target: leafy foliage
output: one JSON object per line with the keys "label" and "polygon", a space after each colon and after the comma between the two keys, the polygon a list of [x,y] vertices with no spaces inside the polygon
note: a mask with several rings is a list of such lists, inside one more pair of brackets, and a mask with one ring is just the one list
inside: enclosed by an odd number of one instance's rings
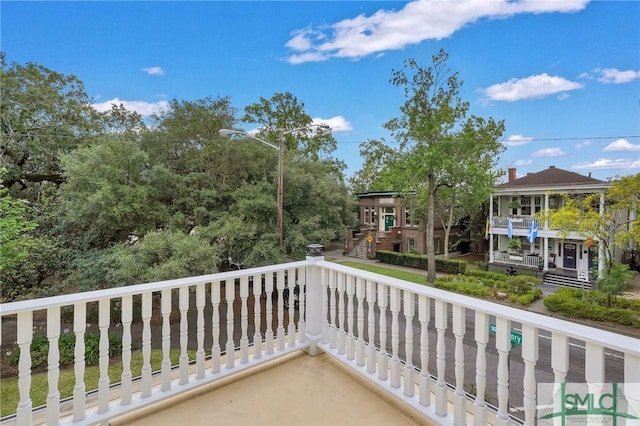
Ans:
{"label": "leafy foliage", "polygon": [[12,266],[26,257],[29,249],[34,243],[33,239],[26,234],[36,228],[36,222],[26,219],[26,206],[23,200],[17,200],[10,196],[7,188],[0,184],[0,271],[4,270],[8,267]]}

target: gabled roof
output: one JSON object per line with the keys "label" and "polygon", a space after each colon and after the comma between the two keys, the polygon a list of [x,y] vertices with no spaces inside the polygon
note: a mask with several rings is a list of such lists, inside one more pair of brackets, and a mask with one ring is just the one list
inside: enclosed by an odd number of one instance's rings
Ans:
{"label": "gabled roof", "polygon": [[600,187],[610,185],[607,182],[573,172],[557,168],[551,165],[548,169],[534,173],[530,173],[523,177],[503,184],[497,185],[494,189],[515,189],[527,187],[549,188],[558,187],[588,187],[593,186]]}

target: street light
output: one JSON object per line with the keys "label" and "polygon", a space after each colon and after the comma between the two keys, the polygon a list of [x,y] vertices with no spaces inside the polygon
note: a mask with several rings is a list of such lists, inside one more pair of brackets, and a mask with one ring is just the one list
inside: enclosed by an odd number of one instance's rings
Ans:
{"label": "street light", "polygon": [[267,141],[257,137],[242,130],[228,129],[220,129],[219,133],[224,136],[240,135],[254,139],[278,151],[279,154],[278,159],[277,206],[277,236],[280,249],[282,250],[283,246],[283,204],[284,182],[284,161],[285,135],[305,130],[314,127],[318,127],[324,130],[332,130],[328,125],[320,124],[312,124],[288,130],[276,129],[279,135],[278,139],[279,143],[277,146]]}

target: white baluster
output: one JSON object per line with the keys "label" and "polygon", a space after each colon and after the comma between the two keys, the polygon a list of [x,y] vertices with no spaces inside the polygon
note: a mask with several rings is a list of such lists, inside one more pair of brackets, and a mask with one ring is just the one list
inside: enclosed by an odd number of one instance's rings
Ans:
{"label": "white baluster", "polygon": [[336,332],[338,354],[346,354],[346,327],[345,290],[346,286],[344,274],[339,273],[337,278],[338,316],[338,328]]}
{"label": "white baluster", "polygon": [[288,346],[292,348],[295,344],[295,295],[297,284],[296,273],[296,269],[288,269],[288,286],[289,290],[288,299],[289,308],[288,313],[288,327],[287,331],[288,337]]}
{"label": "white baluster", "polygon": [[131,344],[132,340],[131,331],[131,326],[133,315],[133,302],[132,304],[133,296],[131,295],[122,296],[121,305],[121,313],[123,334],[122,343],[122,359],[123,369],[121,375],[121,405],[127,405],[131,403],[132,393],[131,353]]}
{"label": "white baluster", "polygon": [[330,297],[329,306],[330,311],[329,314],[329,318],[331,321],[329,329],[329,334],[330,346],[332,350],[338,347],[338,324],[336,321],[336,290],[338,287],[338,282],[340,274],[333,272],[329,280],[329,291]]}
{"label": "white baluster", "polygon": [[220,373],[221,369],[221,358],[220,335],[220,313],[219,308],[221,300],[221,294],[220,281],[211,282],[211,295],[210,293],[212,308],[212,347],[211,351],[212,365],[212,373],[215,374]]}
{"label": "white baluster", "polygon": [[262,293],[261,278],[258,274],[258,276],[253,276],[254,313],[254,334],[253,338],[254,354],[254,359],[261,359],[263,349],[262,346],[261,321],[261,299]]}
{"label": "white baluster", "polygon": [[60,335],[60,307],[52,307],[47,310],[47,337],[49,342],[48,363],[48,381],[47,410],[47,425],[55,425],[59,424],[60,410],[60,394],[58,388],[60,372],[59,364],[60,356],[58,343]]}
{"label": "white baluster", "polygon": [[273,354],[274,344],[273,321],[273,287],[274,289],[273,282],[274,277],[272,273],[266,273],[265,276],[266,309],[266,321],[265,344],[266,349],[265,352],[268,355]]}
{"label": "white baluster", "polygon": [[420,392],[419,397],[420,404],[428,407],[431,403],[431,380],[430,380],[428,367],[429,361],[429,340],[428,327],[430,320],[431,309],[430,308],[430,300],[427,296],[420,295],[418,301],[419,304],[418,309],[419,321],[421,325],[420,350],[421,364],[421,371],[419,379],[419,388]]}
{"label": "white baluster", "polygon": [[455,383],[456,383],[454,399],[454,424],[463,426],[466,422],[466,397],[464,389],[464,345],[463,340],[466,329],[465,324],[465,307],[456,304],[452,305],[453,322],[452,326],[455,339]]}
{"label": "white baluster", "polygon": [[205,283],[201,283],[196,286],[196,303],[197,315],[196,336],[197,340],[196,363],[196,379],[203,379],[205,375],[205,359],[204,342],[205,330],[204,317],[205,295]]}
{"label": "white baluster", "polygon": [[388,356],[386,348],[387,348],[387,320],[386,320],[388,301],[388,286],[378,282],[378,303],[380,311],[379,323],[379,330],[380,352],[378,355],[378,376],[380,380],[387,380],[388,376]]}
{"label": "white baluster", "polygon": [[171,330],[170,317],[172,305],[172,289],[165,289],[161,291],[161,305],[162,327],[162,352],[161,375],[161,391],[168,391],[171,387],[171,369],[170,350]]}
{"label": "white baluster", "polygon": [[109,410],[109,388],[110,382],[108,373],[109,361],[109,336],[110,314],[110,299],[101,299],[99,302],[99,325],[100,334],[99,347],[99,368],[100,374],[98,384],[98,413],[103,413]]}
{"label": "white baluster", "polygon": [[225,285],[225,295],[227,306],[227,316],[226,320],[227,336],[227,340],[225,349],[226,353],[225,357],[226,361],[226,368],[230,369],[234,367],[235,350],[234,335],[234,314],[235,288],[235,280],[231,279],[232,280],[226,280]]}
{"label": "white baluster", "polygon": [[30,398],[31,378],[31,357],[30,348],[33,336],[33,320],[32,311],[22,311],[17,314],[17,342],[20,352],[20,356],[18,366],[18,386],[20,399],[16,411],[16,418],[17,424],[23,425],[28,425],[32,424],[32,402]]}
{"label": "white baluster", "polygon": [[474,422],[477,424],[487,424],[487,406],[485,401],[486,383],[486,349],[489,339],[489,315],[483,312],[475,311],[475,339],[477,347],[476,360],[476,373],[475,377],[476,395],[474,406]]}
{"label": "white baluster", "polygon": [[347,275],[346,278],[347,311],[347,318],[348,332],[346,341],[347,345],[346,349],[347,359],[352,360],[355,358],[355,329],[354,324],[355,310],[354,306],[355,284],[355,278]]}
{"label": "white baluster", "polygon": [[[556,395],[560,388],[560,384],[565,383],[567,372],[568,374],[569,362],[568,337],[565,335],[554,332],[551,337],[551,342],[552,346],[551,353],[551,366],[554,373],[554,386],[553,395]],[[554,412],[558,412],[561,406],[558,398],[554,398]]]}
{"label": "white baluster", "polygon": [[375,313],[376,291],[377,283],[373,281],[368,280],[366,284],[366,298],[368,305],[368,339],[367,362],[367,371],[370,373],[375,373],[376,369],[376,357],[377,353],[375,345]]}
{"label": "white baluster", "polygon": [[[306,319],[305,321],[306,309],[305,303],[306,299],[306,273],[305,269],[300,268],[297,272],[298,283],[299,293],[298,297],[299,301],[299,306],[298,310],[299,314],[298,327],[298,335],[301,342],[306,342]],[[327,318],[326,313],[322,318]],[[327,313],[326,309],[324,312]]]}
{"label": "white baluster", "polygon": [[[536,421],[537,410],[536,409],[536,401],[537,383],[535,375],[535,369],[539,354],[539,335],[538,328],[527,324],[523,324],[522,333],[522,355],[525,366],[523,385],[523,404],[525,415],[525,425],[534,425]],[[587,357],[587,365],[589,365]]]}
{"label": "white baluster", "polygon": [[86,314],[86,303],[78,303],[74,305],[74,331],[75,337],[74,360],[75,384],[73,392],[73,422],[82,421],[85,417],[85,385],[84,381],[85,363],[85,344]]}
{"label": "white baluster", "polygon": [[276,287],[278,296],[277,303],[277,318],[276,341],[276,345],[278,350],[280,351],[284,350],[284,335],[285,331],[284,326],[284,299],[283,295],[285,286],[285,276],[284,271],[278,271],[277,274],[277,287]]}
{"label": "white baluster", "polygon": [[143,324],[142,339],[142,347],[143,363],[141,373],[142,388],[141,395],[142,398],[146,398],[151,396],[152,384],[151,351],[151,330],[150,321],[152,314],[152,292],[146,292],[142,294],[142,320]]}
{"label": "white baluster", "polygon": [[413,397],[415,390],[415,372],[413,362],[413,318],[415,314],[415,303],[414,294],[407,290],[403,290],[404,298],[405,334],[405,351],[406,361],[404,371],[404,393],[406,396]]}
{"label": "white baluster", "polygon": [[184,286],[179,288],[179,300],[180,322],[180,345],[181,353],[179,359],[179,382],[181,385],[189,383],[189,359],[187,350],[188,344],[188,320],[189,298],[189,287]]}
{"label": "white baluster", "polygon": [[401,378],[400,377],[399,340],[399,314],[401,307],[400,289],[396,287],[390,287],[390,308],[392,315],[391,340],[392,355],[391,362],[391,386],[395,388],[400,387]]}
{"label": "white baluster", "polygon": [[446,302],[439,300],[435,300],[435,324],[437,332],[436,351],[436,357],[437,379],[435,388],[436,410],[436,414],[443,416],[447,416],[447,392],[445,382],[446,353],[445,336],[448,320],[447,315],[447,306]]}
{"label": "white baluster", "polygon": [[365,283],[363,279],[357,277],[356,282],[356,295],[358,306],[357,322],[358,338],[357,336],[356,351],[357,355],[356,362],[358,366],[365,366],[365,352],[364,329],[364,309],[365,287]]}
{"label": "white baluster", "polygon": [[243,364],[247,363],[249,358],[248,353],[249,346],[248,331],[248,297],[249,293],[248,276],[244,276],[240,278],[240,288],[241,310],[241,327],[240,350],[240,363]]}
{"label": "white baluster", "polygon": [[505,425],[509,423],[508,410],[509,388],[509,356],[511,348],[511,340],[510,336],[511,330],[511,323],[507,318],[496,317],[496,348],[498,352],[497,383],[498,409],[496,423],[500,425]]}
{"label": "white baluster", "polygon": [[329,318],[329,281],[334,273],[323,268],[320,271],[320,281],[322,284],[322,343],[329,343],[330,338],[329,323],[328,316]]}

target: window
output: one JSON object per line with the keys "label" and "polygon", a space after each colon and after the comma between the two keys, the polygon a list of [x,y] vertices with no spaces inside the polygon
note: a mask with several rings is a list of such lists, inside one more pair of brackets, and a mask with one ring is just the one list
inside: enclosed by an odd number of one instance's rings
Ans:
{"label": "window", "polygon": [[363,222],[365,224],[369,224],[370,222],[370,221],[369,214],[370,216],[369,209],[370,211],[369,207],[364,207]]}
{"label": "window", "polygon": [[531,215],[531,197],[528,197],[522,196],[520,201],[522,206],[521,209],[521,213],[519,214],[527,216]]}
{"label": "window", "polygon": [[418,221],[411,216],[411,211],[408,207],[405,210],[405,226],[410,227],[417,227],[418,225]]}
{"label": "window", "polygon": [[417,252],[416,247],[416,239],[412,237],[408,237],[406,241],[407,247],[407,252],[411,253],[415,253]]}

